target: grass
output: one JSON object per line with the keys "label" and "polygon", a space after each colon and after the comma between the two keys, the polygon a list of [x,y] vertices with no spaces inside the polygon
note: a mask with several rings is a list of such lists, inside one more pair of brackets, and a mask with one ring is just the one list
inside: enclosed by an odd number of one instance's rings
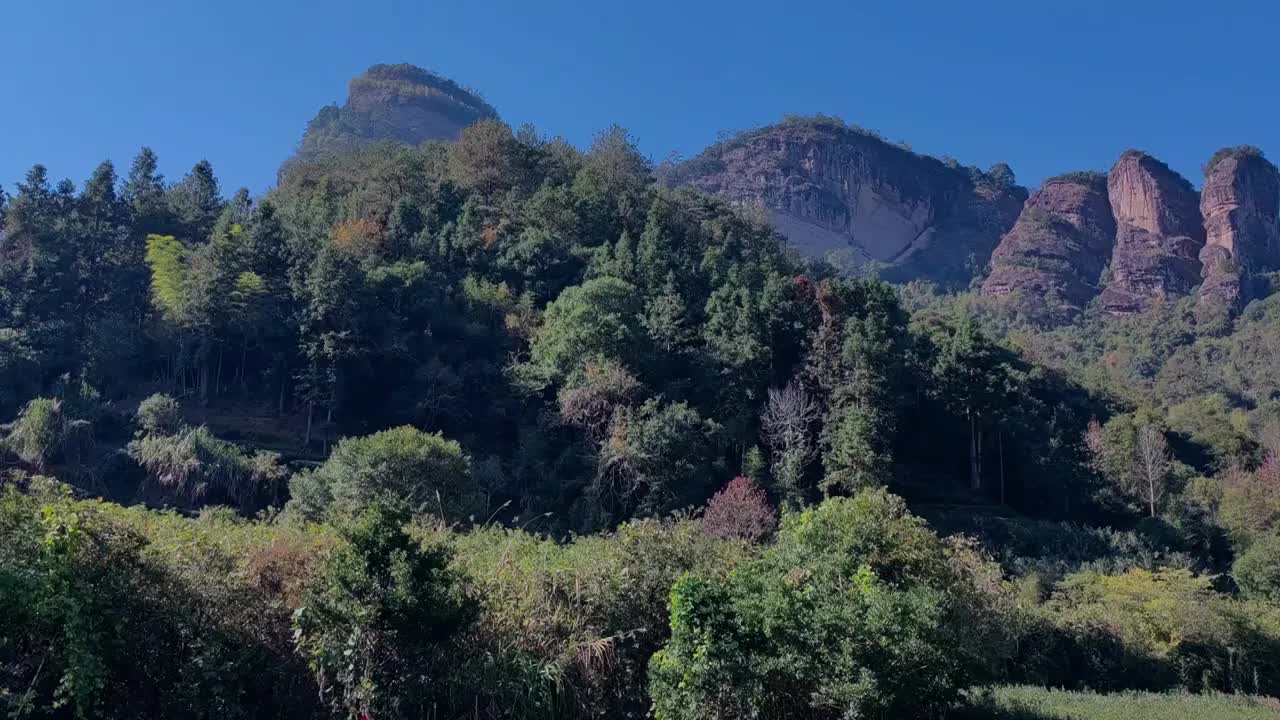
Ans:
{"label": "grass", "polygon": [[1101,694],[1027,687],[999,687],[974,693],[968,707],[950,717],[960,720],[1274,720],[1280,717],[1280,702],[1275,699],[1230,695],[1196,695],[1181,693],[1131,693]]}

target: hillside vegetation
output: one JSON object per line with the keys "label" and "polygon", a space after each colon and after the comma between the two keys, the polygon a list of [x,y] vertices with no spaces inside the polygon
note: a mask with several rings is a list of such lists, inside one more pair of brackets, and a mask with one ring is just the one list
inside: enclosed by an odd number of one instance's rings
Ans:
{"label": "hillside vegetation", "polygon": [[1205,717],[1263,717],[1271,702],[1213,695],[1280,697],[1280,389],[1276,388],[1277,295],[1257,300],[1228,325],[1198,323],[1187,300],[1120,320],[1091,307],[1067,327],[1045,328],[1010,304],[915,283],[899,287],[798,258],[760,215],[702,193],[662,187],[624,130],[604,131],[587,151],[488,119],[468,126],[454,144],[372,144],[291,166],[269,194],[224,196],[208,162],[170,184],[145,149],[122,180],[106,162],[80,187],[37,166],[0,205],[0,460],[0,708],[13,717],[722,718],[1076,717],[1143,717],[1149,696],[1062,694],[1000,686],[1163,693],[1162,706]]}

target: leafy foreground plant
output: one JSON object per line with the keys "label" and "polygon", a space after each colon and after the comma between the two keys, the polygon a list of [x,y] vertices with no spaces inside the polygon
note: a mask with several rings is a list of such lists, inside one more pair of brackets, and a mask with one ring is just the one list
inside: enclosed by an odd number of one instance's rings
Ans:
{"label": "leafy foreground plant", "polygon": [[671,593],[671,640],[650,662],[650,690],[659,720],[702,720],[708,718],[805,718],[916,717],[948,706],[959,697],[961,688],[985,680],[995,660],[1007,654],[1008,640],[997,620],[1004,597],[996,570],[964,545],[948,545],[907,512],[901,499],[880,490],[829,500],[814,509],[785,516],[777,545],[724,581],[690,574],[678,581]]}
{"label": "leafy foreground plant", "polygon": [[347,543],[329,559],[295,616],[297,646],[315,671],[322,690],[336,711],[354,716],[385,718],[429,718],[449,707],[450,640],[467,628],[475,618],[474,606],[467,604],[457,578],[449,568],[449,552],[441,546],[421,546],[403,529],[410,517],[405,509],[378,504],[341,532]]}
{"label": "leafy foreground plant", "polygon": [[[0,718],[47,718],[311,718],[317,716],[316,692],[305,667],[291,653],[288,616],[267,579],[271,575],[304,579],[309,531],[272,529],[259,525],[220,525],[92,501],[75,501],[66,487],[38,477],[30,479],[28,494],[0,484]],[[270,570],[283,564],[253,562],[249,556],[267,557],[254,549],[295,547],[284,576]]]}

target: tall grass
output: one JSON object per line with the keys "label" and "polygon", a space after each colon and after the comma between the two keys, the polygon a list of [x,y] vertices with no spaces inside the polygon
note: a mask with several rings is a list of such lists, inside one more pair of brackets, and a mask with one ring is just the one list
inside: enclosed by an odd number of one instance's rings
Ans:
{"label": "tall grass", "polygon": [[1280,717],[1280,700],[1239,695],[1197,695],[1182,693],[1146,693],[1130,692],[1111,694],[1057,690],[1022,686],[1013,686],[981,690],[973,694],[967,707],[952,716],[955,720],[1274,720]]}

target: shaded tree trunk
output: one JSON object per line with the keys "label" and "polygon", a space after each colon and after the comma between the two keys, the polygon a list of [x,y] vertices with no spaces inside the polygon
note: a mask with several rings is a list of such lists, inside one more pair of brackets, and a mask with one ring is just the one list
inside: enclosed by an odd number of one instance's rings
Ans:
{"label": "shaded tree trunk", "polygon": [[207,405],[208,401],[208,388],[210,377],[210,370],[208,361],[202,359],[200,373],[198,381],[199,388],[198,389],[201,405]]}
{"label": "shaded tree trunk", "polygon": [[1001,505],[1006,504],[1006,487],[1004,467],[1003,446],[1003,429],[998,430],[998,441],[1000,489],[1000,501]]}
{"label": "shaded tree trunk", "polygon": [[217,368],[215,376],[214,391],[214,395],[216,396],[221,394],[221,381],[223,370],[224,348],[223,344],[219,344],[219,350]]}
{"label": "shaded tree trunk", "polygon": [[969,456],[970,474],[970,489],[975,492],[981,488],[981,472],[979,456],[979,449],[980,437],[976,421],[971,410],[967,412],[969,420],[970,430]]}

